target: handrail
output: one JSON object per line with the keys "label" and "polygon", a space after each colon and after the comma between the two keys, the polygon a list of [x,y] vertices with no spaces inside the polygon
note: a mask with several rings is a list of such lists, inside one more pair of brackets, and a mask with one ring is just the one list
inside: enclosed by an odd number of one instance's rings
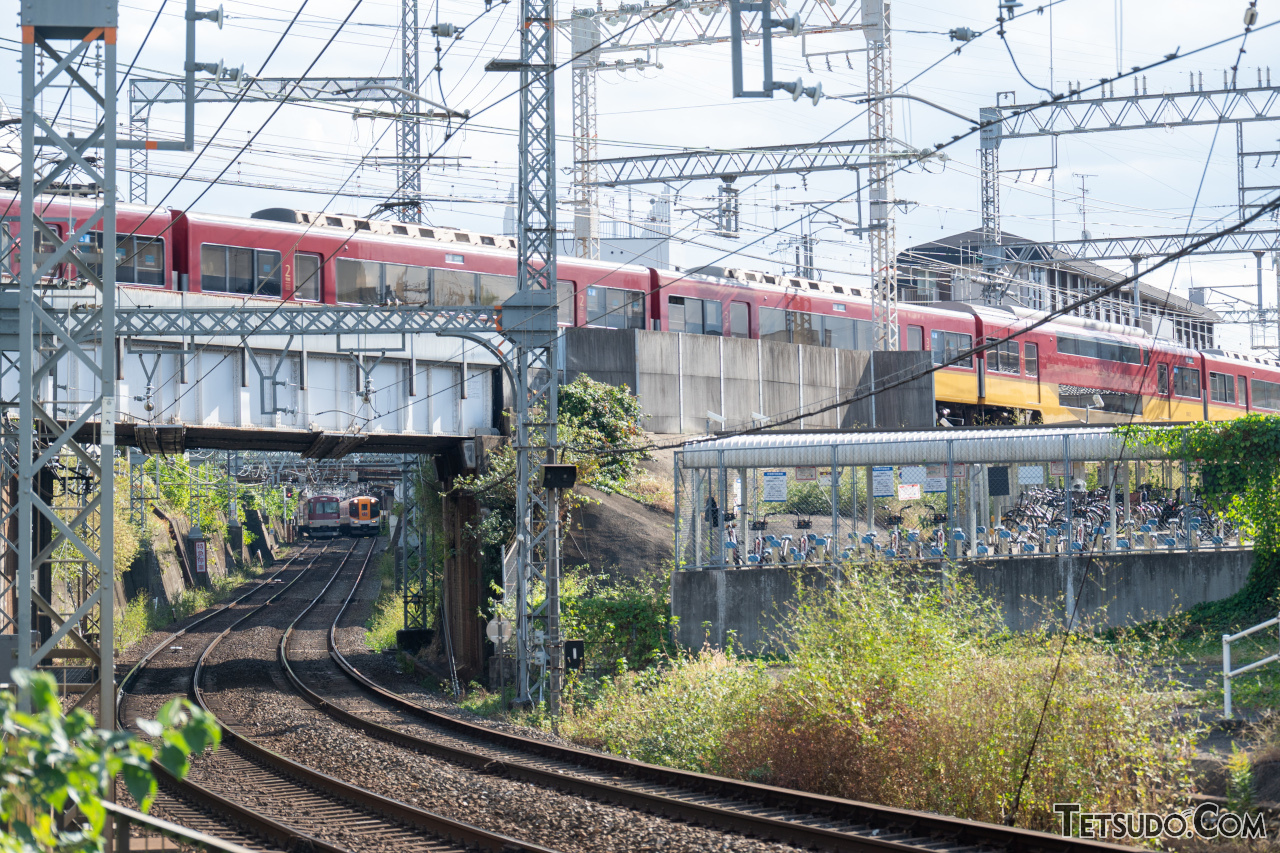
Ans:
{"label": "handrail", "polygon": [[1257,632],[1280,624],[1280,615],[1274,618],[1231,635],[1223,634],[1222,638],[1223,650],[1223,664],[1224,718],[1230,719],[1233,715],[1231,682],[1232,678],[1273,662],[1280,661],[1280,651],[1274,654],[1235,670],[1231,669],[1231,643]]}
{"label": "handrail", "polygon": [[117,819],[117,839],[124,838],[129,824],[136,825],[180,842],[218,853],[252,853],[246,848],[234,843],[187,828],[171,822],[130,809],[108,801],[102,801],[101,806]]}

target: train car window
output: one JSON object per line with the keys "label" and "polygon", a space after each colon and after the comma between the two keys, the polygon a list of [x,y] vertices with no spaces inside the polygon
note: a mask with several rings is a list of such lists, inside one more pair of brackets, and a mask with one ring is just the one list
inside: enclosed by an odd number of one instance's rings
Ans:
{"label": "train car window", "polygon": [[734,301],[730,303],[730,320],[729,333],[731,337],[744,338],[749,337],[749,307],[747,303]]}
{"label": "train car window", "polygon": [[261,296],[282,297],[282,256],[280,252],[269,250],[254,250],[254,263],[256,275],[253,292]]}
{"label": "train car window", "polygon": [[[574,283],[570,281],[559,280],[556,287],[557,297],[557,320],[560,325],[575,325],[575,301],[574,297],[575,291]],[[643,317],[640,324],[643,326]],[[641,309],[643,314],[643,305]]]}
{"label": "train car window", "polygon": [[1233,375],[1210,372],[1209,376],[1210,392],[1210,401],[1231,404],[1235,404],[1236,400],[1234,379]]}
{"label": "train car window", "polygon": [[[589,285],[586,290],[586,324],[590,326],[624,329],[644,329],[644,294],[638,291]],[[678,297],[671,297],[669,317],[675,316],[677,322],[684,323],[680,329],[672,327],[670,331],[683,331],[700,334],[701,300],[683,299],[681,303],[677,303]]]}
{"label": "train car window", "polygon": [[1157,364],[1157,393],[1163,395],[1167,395],[1169,391],[1168,368],[1166,364]]}
{"label": "train car window", "polygon": [[254,271],[253,251],[249,249],[228,247],[227,276],[227,292],[242,294],[253,294]]}
{"label": "train car window", "polygon": [[758,319],[759,323],[759,339],[785,343],[789,341],[786,312],[780,309],[766,308],[761,307],[759,311]]}
{"label": "train car window", "polygon": [[439,306],[463,306],[474,305],[476,300],[475,287],[476,274],[458,270],[433,269],[432,274],[432,304]]}
{"label": "train car window", "polygon": [[823,337],[822,346],[841,349],[856,349],[856,331],[853,319],[824,316],[822,320],[823,328]]}
{"label": "train car window", "polygon": [[294,299],[310,301],[320,301],[322,293],[321,258],[317,255],[296,253],[294,257],[294,268],[295,280]]}
{"label": "train car window", "polygon": [[226,268],[227,258],[225,247],[204,245],[201,250],[201,289],[205,291],[226,292],[227,288]]}
{"label": "train car window", "polygon": [[117,270],[117,282],[131,281],[137,284],[152,286],[165,286],[164,247],[163,240],[156,238],[134,237],[118,237],[118,243],[127,240],[129,244],[126,251],[126,267],[132,269],[132,277],[121,278],[119,266]]}
{"label": "train car window", "polygon": [[[154,237],[136,237],[124,235],[117,238],[117,256],[116,279],[118,283],[129,283],[153,286],[164,286],[165,249],[163,239]],[[82,236],[76,247],[76,252],[95,275],[102,276],[102,232],[91,232]],[[71,275],[76,276],[79,271],[72,271]]]}
{"label": "train car window", "polygon": [[1237,378],[1237,401],[1239,405],[1247,407],[1249,403],[1248,390],[1248,382],[1247,377],[1240,374]]}
{"label": "train car window", "polygon": [[807,312],[787,311],[788,325],[791,332],[791,342],[801,344],[816,346],[821,345],[821,337],[820,316],[815,324],[815,316]]}
{"label": "train car window", "polygon": [[336,299],[338,303],[380,304],[382,288],[382,263],[338,258],[336,264]]}
{"label": "train car window", "polygon": [[1033,343],[1026,343],[1024,350],[1024,365],[1027,376],[1039,376],[1038,365],[1038,345]]}
{"label": "train car window", "polygon": [[[953,360],[961,353],[972,348],[972,335],[934,330],[931,333],[931,348],[933,352],[933,364],[938,365],[945,364]],[[967,359],[958,361],[953,366],[969,369],[973,368],[972,355]]]}
{"label": "train car window", "polygon": [[[681,297],[668,297],[668,332],[686,332],[686,300]],[[597,288],[588,288],[588,322],[590,322],[591,314],[591,295]]]}
{"label": "train car window", "polygon": [[488,306],[502,304],[517,291],[517,277],[499,275],[479,274],[479,281],[480,292],[479,301],[480,305]]}
{"label": "train car window", "polygon": [[401,304],[425,305],[430,303],[430,272],[428,268],[414,266],[387,264],[384,268],[385,292],[391,294]]}
{"label": "train car window", "polygon": [[1280,384],[1254,378],[1252,382],[1253,388],[1253,407],[1280,411]]}
{"label": "train car window", "polygon": [[[1020,374],[1020,344],[1015,341],[1006,341],[997,345],[993,351],[988,351],[988,363],[990,364],[994,361],[995,371],[1003,373]],[[995,359],[991,358],[994,353]]]}
{"label": "train car window", "polygon": [[[250,295],[281,296],[281,252],[205,244],[201,249],[201,287],[203,291],[232,293]],[[148,262],[146,245],[117,246],[118,257],[128,258],[131,250],[135,265],[128,268],[134,276],[146,272],[142,268],[155,262],[155,256]],[[159,258],[159,269],[145,274],[159,279],[159,283],[163,284],[162,246]]]}
{"label": "train car window", "polygon": [[1175,367],[1173,373],[1173,384],[1175,396],[1197,399],[1201,398],[1200,372],[1198,369],[1183,367]]}
{"label": "train car window", "polygon": [[703,307],[704,334],[719,336],[723,336],[723,314],[724,308],[723,303],[716,300],[704,300]]}
{"label": "train car window", "polygon": [[[703,331],[702,316],[703,312],[702,300],[685,297],[668,297],[668,327],[670,332],[681,332],[700,335]],[[600,294],[595,298],[602,301],[605,288],[589,287],[587,303],[588,307],[588,323],[602,325],[593,314],[593,295]]]}
{"label": "train car window", "polygon": [[1122,363],[1143,364],[1143,353],[1142,348],[1108,340],[1064,335],[1058,335],[1058,353],[1076,355]]}
{"label": "train car window", "polygon": [[916,325],[907,325],[906,345],[905,349],[909,351],[922,351],[924,347],[923,327]]}

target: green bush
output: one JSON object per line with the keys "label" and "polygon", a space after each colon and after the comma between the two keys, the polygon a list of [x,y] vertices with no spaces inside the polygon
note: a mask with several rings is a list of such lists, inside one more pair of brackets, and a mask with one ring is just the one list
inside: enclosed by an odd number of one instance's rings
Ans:
{"label": "green bush", "polygon": [[[214,718],[184,699],[171,700],[160,709],[157,720],[138,720],[140,726],[156,743],[142,742],[129,733],[94,730],[92,717],[83,708],[64,715],[52,675],[15,669],[13,682],[28,695],[32,711],[22,712],[13,693],[0,692],[0,730],[3,734],[3,748],[0,752],[0,826],[0,850],[4,853],[31,853],[49,851],[84,853],[103,850],[106,812],[102,804],[109,780],[120,776],[142,811],[148,810],[158,788],[149,763],[153,758],[179,778],[189,771],[188,756],[219,745],[221,733]],[[68,811],[74,806],[85,817],[86,825],[60,828],[55,813]]]}
{"label": "green bush", "polygon": [[[798,608],[785,620],[790,660],[776,671],[712,652],[675,660],[645,673],[614,678],[592,702],[574,705],[560,730],[578,741],[632,757],[825,794],[1000,823],[1010,812],[1043,708],[1045,716],[1020,802],[1017,825],[1047,830],[1057,827],[1054,802],[1080,802],[1087,811],[1159,811],[1179,803],[1189,788],[1190,736],[1173,726],[1173,691],[1159,691],[1151,653],[1121,639],[1108,645],[1080,633],[1012,635],[1003,629],[996,607],[962,584],[934,582],[876,566],[848,570],[839,587],[801,590]],[[1048,704],[1044,700],[1062,649],[1062,660]]]}

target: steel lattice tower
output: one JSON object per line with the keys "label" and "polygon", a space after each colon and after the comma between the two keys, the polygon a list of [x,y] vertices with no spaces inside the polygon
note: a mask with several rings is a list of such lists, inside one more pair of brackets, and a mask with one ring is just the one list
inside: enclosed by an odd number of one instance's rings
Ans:
{"label": "steel lattice tower", "polygon": [[402,0],[402,91],[398,100],[399,112],[396,131],[397,155],[397,200],[403,202],[397,209],[398,219],[403,222],[417,221],[421,218],[418,206],[421,196],[421,128],[416,114],[419,108],[415,97],[418,92],[420,79],[418,13],[417,0]]}
{"label": "steel lattice tower", "polygon": [[[69,640],[100,676],[81,701],[98,698],[98,727],[115,728],[113,636],[114,430],[116,379],[115,283],[116,275],[116,52],[117,4],[103,0],[46,0],[21,5],[22,147],[19,244],[22,258],[17,306],[17,400],[5,401],[17,408],[17,634],[28,638],[33,626],[33,603],[52,623],[52,635],[33,653],[30,643],[18,642],[18,667],[31,668],[65,640]],[[83,221],[53,223],[43,216],[41,199],[75,168],[97,186],[99,207]],[[97,125],[89,135],[65,136],[40,112],[41,94],[59,88],[87,96],[100,108]],[[37,567],[55,555],[62,566],[77,565],[84,583],[72,613],[63,614],[31,584]],[[76,468],[84,477],[84,490],[71,507],[60,507],[42,483],[59,462]],[[98,88],[74,70],[78,60],[97,42],[103,43],[102,78]],[[95,391],[83,399],[56,399],[57,385],[74,375],[91,376]],[[70,265],[89,283],[82,289],[50,288]],[[101,251],[96,263],[77,246],[92,247],[95,233],[102,235]],[[97,422],[96,441],[75,438],[81,427]],[[36,529],[50,525],[50,541],[36,541]],[[51,43],[66,43],[65,54]]]}
{"label": "steel lattice tower", "polygon": [[[556,302],[556,228],[554,92],[554,0],[521,0],[520,33],[521,37],[518,238],[518,297],[508,303],[524,303],[536,319],[529,324],[530,332],[515,337],[517,489],[516,525],[517,555],[517,701],[528,702],[533,699],[532,669],[542,652],[549,676],[551,706],[555,707],[560,684],[558,495],[530,482],[542,462],[555,463],[558,396]],[[546,584],[546,597],[542,605],[530,607],[528,586],[533,578]],[[536,621],[546,626],[541,644],[533,626]]]}
{"label": "steel lattice tower", "polygon": [[892,92],[890,36],[890,0],[864,0],[862,10],[864,33],[867,43],[868,129],[872,147],[869,173],[869,238],[873,287],[872,319],[875,329],[875,350],[894,351],[899,348],[899,334],[897,302],[896,246],[893,215],[894,198],[893,177],[896,165],[890,151],[892,140],[892,100],[888,97]]}
{"label": "steel lattice tower", "polygon": [[[1000,142],[1000,111],[995,108],[981,108],[980,120],[984,125],[980,131],[980,147],[979,151],[981,194],[981,241],[982,264],[985,271],[994,273],[1002,264],[998,182],[999,162],[998,154]],[[986,122],[997,122],[986,127]]]}
{"label": "steel lattice tower", "polygon": [[595,17],[576,13],[572,21],[572,73],[574,160],[574,236],[578,257],[598,259],[600,251],[599,226],[599,191],[597,185],[597,169],[594,162],[598,156],[598,112],[596,69],[599,54],[600,26]]}

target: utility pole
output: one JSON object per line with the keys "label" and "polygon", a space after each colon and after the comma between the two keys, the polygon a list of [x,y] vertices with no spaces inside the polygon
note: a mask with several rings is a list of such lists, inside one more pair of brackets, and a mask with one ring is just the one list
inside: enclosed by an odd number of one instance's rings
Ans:
{"label": "utility pole", "polygon": [[872,148],[869,183],[869,241],[871,253],[872,301],[872,321],[874,325],[875,350],[896,351],[899,347],[899,329],[897,312],[896,242],[893,216],[895,160],[891,156],[892,132],[892,90],[890,24],[890,0],[862,0],[863,33],[867,43],[868,134]]}

